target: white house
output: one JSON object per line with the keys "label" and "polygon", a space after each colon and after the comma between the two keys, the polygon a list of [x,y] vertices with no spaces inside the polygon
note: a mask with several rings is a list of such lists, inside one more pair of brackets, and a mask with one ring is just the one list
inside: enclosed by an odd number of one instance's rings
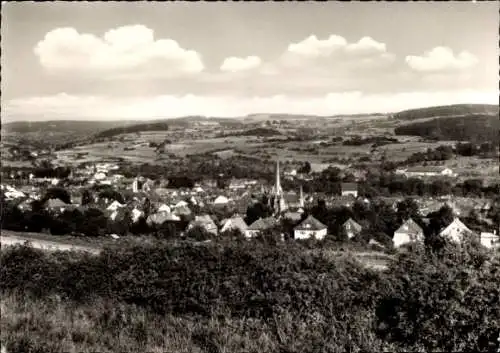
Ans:
{"label": "white house", "polygon": [[229,201],[230,200],[226,197],[221,195],[216,198],[213,203],[215,205],[224,205],[228,203]]}
{"label": "white house", "polygon": [[489,232],[481,232],[480,235],[480,241],[482,245],[488,248],[495,248],[500,247],[500,238],[495,229],[493,233]]}
{"label": "white house", "polygon": [[254,222],[249,226],[248,227],[245,232],[245,237],[249,238],[254,237],[260,234],[261,231],[273,228],[275,226],[278,224],[277,220],[273,217],[269,217],[267,218],[263,218],[259,219]]}
{"label": "white house", "polygon": [[111,211],[115,211],[119,208],[126,206],[124,205],[119,202],[115,200],[115,201],[112,202],[107,208],[107,210]]}
{"label": "white house", "polygon": [[445,176],[452,177],[456,175],[453,170],[444,166],[417,166],[401,170],[401,169],[396,172],[399,174],[403,174],[409,177],[422,177],[441,176]]}
{"label": "white house", "polygon": [[228,219],[223,220],[222,223],[221,233],[232,230],[237,229],[244,235],[248,227],[246,223],[242,217],[238,215],[234,215],[234,216]]}
{"label": "white house", "polygon": [[446,227],[440,232],[440,236],[444,237],[452,241],[457,242],[461,242],[464,236],[474,234],[465,224],[463,224],[456,216],[453,221]]}
{"label": "white house", "polygon": [[362,226],[356,222],[351,218],[349,218],[342,226],[346,233],[349,239],[352,239],[362,231]]}
{"label": "white house", "polygon": [[165,212],[170,213],[171,211],[171,210],[169,206],[165,204],[161,204],[158,209],[158,212]]}
{"label": "white house", "polygon": [[195,227],[200,227],[206,230],[206,231],[215,235],[217,235],[218,231],[217,226],[209,215],[202,215],[200,216],[195,216],[195,219],[188,224],[187,230],[189,230]]}
{"label": "white house", "polygon": [[358,185],[355,183],[342,183],[341,186],[341,195],[344,196],[350,196],[350,195],[356,198],[358,195]]}
{"label": "white house", "polygon": [[327,226],[322,223],[312,216],[308,216],[304,221],[294,228],[294,239],[305,239],[314,238],[320,240],[324,238],[327,234]]}
{"label": "white house", "polygon": [[396,248],[408,243],[415,242],[424,242],[424,234],[423,229],[412,219],[410,218],[400,226],[395,232],[393,236],[393,243]]}

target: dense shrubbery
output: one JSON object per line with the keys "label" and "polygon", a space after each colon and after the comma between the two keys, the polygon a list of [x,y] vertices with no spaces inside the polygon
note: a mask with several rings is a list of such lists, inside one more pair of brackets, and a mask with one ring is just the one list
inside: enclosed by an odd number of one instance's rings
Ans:
{"label": "dense shrubbery", "polygon": [[[197,321],[220,320],[221,329],[228,321],[251,320],[258,325],[256,329],[268,332],[266,328],[274,327],[269,333],[274,346],[263,351],[277,351],[311,352],[317,349],[324,351],[370,351],[389,347],[390,351],[423,349],[427,351],[495,351],[498,347],[497,337],[500,333],[500,306],[498,302],[500,295],[500,262],[490,253],[474,244],[465,244],[461,247],[448,245],[438,252],[418,247],[399,255],[387,272],[377,273],[347,259],[330,260],[321,253],[306,251],[303,247],[287,243],[275,246],[247,242],[229,245],[138,246],[119,250],[105,250],[98,256],[57,253],[48,254],[23,246],[1,251],[0,287],[3,294],[16,291],[41,298],[56,294],[84,305],[94,299],[133,304],[152,310],[160,314],[170,313],[185,318],[195,315]],[[219,348],[222,343],[219,331],[191,332]],[[307,324],[307,333],[300,328]],[[123,329],[131,325],[123,322]],[[290,341],[297,334],[292,347]]]}

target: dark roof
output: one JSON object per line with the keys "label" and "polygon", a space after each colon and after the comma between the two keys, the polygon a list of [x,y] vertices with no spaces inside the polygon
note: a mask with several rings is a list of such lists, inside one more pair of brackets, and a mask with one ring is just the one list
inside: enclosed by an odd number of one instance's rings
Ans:
{"label": "dark roof", "polygon": [[277,225],[278,224],[277,220],[273,217],[269,217],[267,218],[262,218],[252,223],[248,228],[250,230],[263,230],[271,228]]}
{"label": "dark roof", "polygon": [[296,227],[295,226],[295,230],[320,230],[325,229],[328,227],[322,223],[312,216],[310,215],[300,224]]}
{"label": "dark roof", "polygon": [[405,222],[397,229],[395,233],[423,233],[423,232],[422,228],[412,219],[410,218]]}
{"label": "dark roof", "polygon": [[362,226],[351,218],[350,218],[345,222],[344,222],[343,226],[345,227],[349,225],[352,230],[359,232],[362,230]]}

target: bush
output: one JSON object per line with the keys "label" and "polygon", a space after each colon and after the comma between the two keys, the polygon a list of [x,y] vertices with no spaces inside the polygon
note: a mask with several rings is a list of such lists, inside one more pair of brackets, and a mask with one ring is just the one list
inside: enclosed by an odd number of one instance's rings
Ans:
{"label": "bush", "polygon": [[411,247],[408,252],[401,254],[396,262],[390,268],[390,284],[387,292],[379,302],[376,312],[378,320],[378,334],[384,339],[401,344],[424,347],[426,351],[442,350],[447,351],[492,351],[499,348],[500,322],[500,263],[498,257],[492,260],[490,254],[477,244],[470,241],[461,245],[447,244],[438,252],[428,250],[423,247]]}

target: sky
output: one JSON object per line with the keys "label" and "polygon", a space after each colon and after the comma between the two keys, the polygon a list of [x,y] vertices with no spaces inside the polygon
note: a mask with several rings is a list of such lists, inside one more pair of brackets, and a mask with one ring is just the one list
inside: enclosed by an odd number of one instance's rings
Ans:
{"label": "sky", "polygon": [[2,2],[1,111],[2,121],[43,120],[145,120],[195,115],[233,117],[264,113],[323,115],[394,112],[412,108],[461,103],[479,103],[498,104],[499,90],[499,2],[331,2],[254,2],[130,2]]}

